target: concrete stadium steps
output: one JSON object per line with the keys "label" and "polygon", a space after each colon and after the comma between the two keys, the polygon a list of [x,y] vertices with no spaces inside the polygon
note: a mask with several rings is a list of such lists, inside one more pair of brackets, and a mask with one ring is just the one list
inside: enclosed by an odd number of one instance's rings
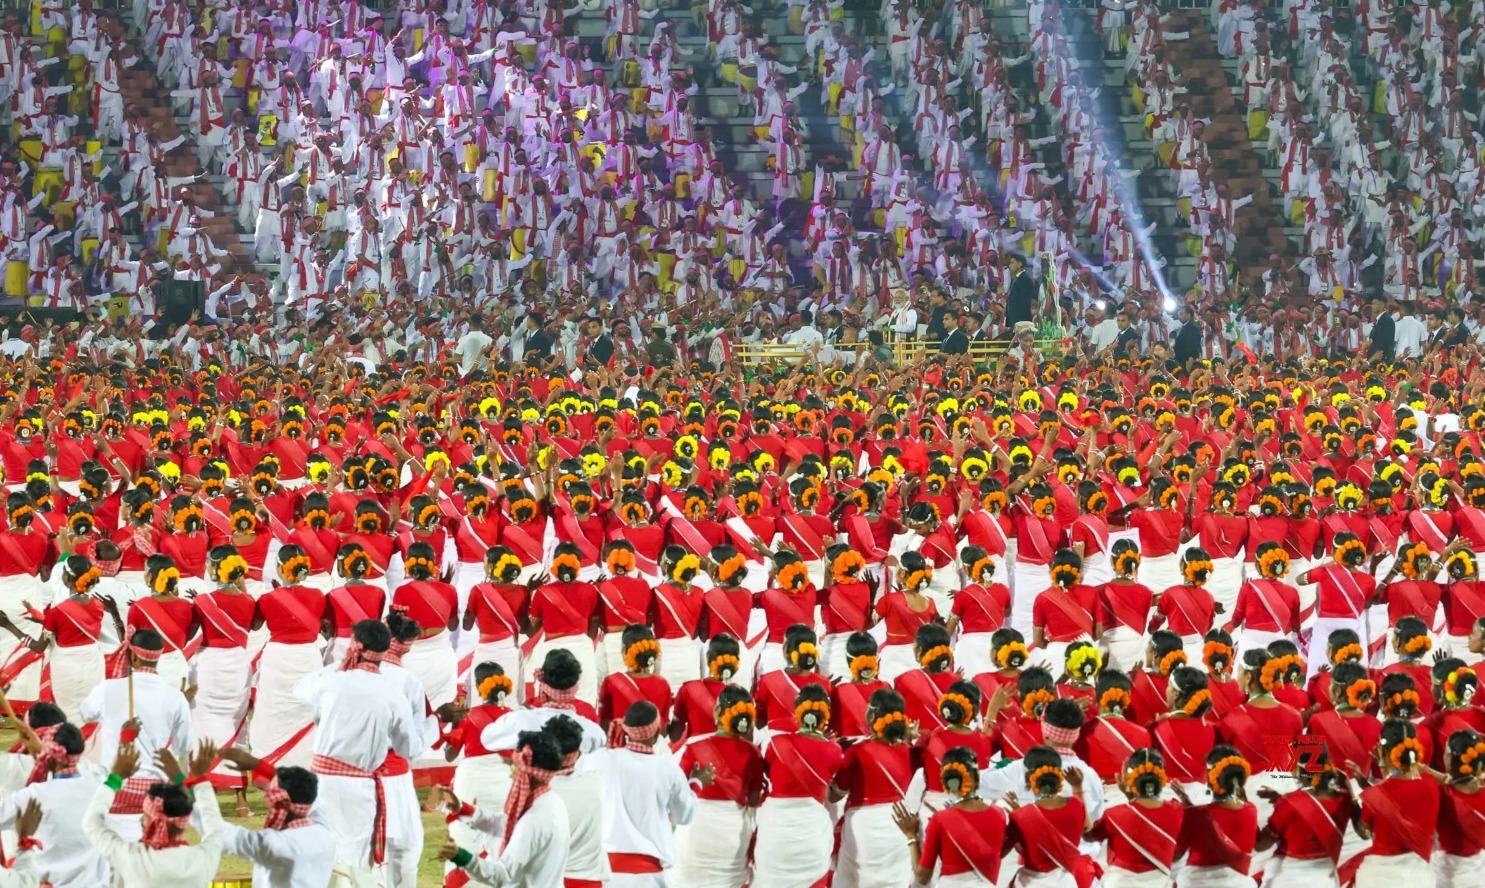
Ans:
{"label": "concrete stadium steps", "polygon": [[1183,78],[1189,92],[1184,95],[1195,117],[1211,119],[1206,129],[1206,143],[1212,162],[1213,181],[1226,182],[1233,197],[1252,193],[1254,201],[1237,213],[1237,248],[1232,258],[1240,271],[1256,277],[1267,265],[1267,256],[1273,252],[1292,261],[1292,249],[1283,221],[1285,215],[1272,184],[1261,167],[1248,132],[1246,111],[1239,106],[1205,14],[1191,9],[1171,12],[1170,29],[1190,32],[1189,39],[1167,43],[1171,62]]}
{"label": "concrete stadium steps", "polygon": [[[131,69],[123,69],[120,75],[120,89],[125,105],[135,104],[144,110],[151,123],[159,125],[158,139],[165,143],[183,134],[187,140],[165,156],[164,163],[167,174],[172,177],[196,176],[203,172],[196,155],[195,140],[184,118],[174,115],[169,94],[156,78],[147,60]],[[254,269],[246,247],[239,237],[231,215],[225,212],[226,203],[216,181],[210,177],[189,186],[195,205],[213,213],[211,217],[201,217],[201,227],[218,247],[230,255],[222,261],[224,272],[247,273]],[[121,20],[129,41],[139,50],[140,38],[128,13],[124,13]]]}

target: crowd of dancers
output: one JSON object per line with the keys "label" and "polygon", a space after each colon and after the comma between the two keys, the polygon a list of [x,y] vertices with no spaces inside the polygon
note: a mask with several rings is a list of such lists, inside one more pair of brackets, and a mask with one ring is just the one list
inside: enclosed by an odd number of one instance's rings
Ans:
{"label": "crowd of dancers", "polygon": [[[735,368],[665,366],[646,379],[600,368],[582,380],[497,362],[461,377],[456,358],[374,372],[329,346],[312,373],[265,363],[184,373],[169,355],[139,369],[26,359],[8,369],[0,457],[9,490],[0,540],[0,624],[17,638],[0,671],[9,701],[27,722],[0,823],[20,822],[32,797],[44,812],[32,863],[55,886],[177,865],[139,850],[172,848],[171,819],[200,812],[202,860],[225,851],[253,860],[271,884],[414,883],[423,841],[416,782],[449,784],[451,866],[494,885],[877,885],[998,883],[1149,885],[1315,884],[1339,878],[1370,888],[1403,877],[1469,886],[1481,873],[1477,759],[1485,749],[1474,667],[1485,650],[1485,524],[1477,358],[1468,349],[1407,369],[1367,363],[1160,366],[1151,361],[988,373],[952,358],[902,370],[783,365],[746,378]],[[282,839],[221,825],[212,788],[248,792],[240,770],[264,782]]]}

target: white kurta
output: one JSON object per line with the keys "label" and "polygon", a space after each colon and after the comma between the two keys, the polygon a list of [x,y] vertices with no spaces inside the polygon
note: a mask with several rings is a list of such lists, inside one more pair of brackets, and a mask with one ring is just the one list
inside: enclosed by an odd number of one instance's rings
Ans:
{"label": "white kurta", "polygon": [[201,822],[201,843],[153,851],[138,841],[126,839],[113,830],[106,821],[116,793],[108,786],[101,786],[95,792],[83,819],[83,831],[107,861],[113,872],[113,884],[122,888],[147,885],[153,888],[203,888],[215,878],[221,858],[224,826],[214,790],[209,783],[201,783],[193,789],[195,811]]}

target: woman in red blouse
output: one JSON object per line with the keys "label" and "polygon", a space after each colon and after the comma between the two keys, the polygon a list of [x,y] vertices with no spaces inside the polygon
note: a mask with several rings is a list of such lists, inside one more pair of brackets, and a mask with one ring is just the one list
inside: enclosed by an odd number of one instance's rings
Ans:
{"label": "woman in red blouse", "polygon": [[1479,827],[1485,820],[1485,789],[1481,779],[1482,765],[1485,761],[1485,737],[1474,731],[1460,729],[1447,737],[1444,759],[1448,782],[1444,785],[1438,820],[1438,845],[1434,860],[1438,888],[1465,888],[1485,883],[1485,831]]}
{"label": "woman in red blouse", "polygon": [[200,506],[190,497],[179,495],[172,498],[170,505],[170,525],[167,533],[160,538],[160,551],[172,558],[184,578],[206,578],[207,553],[210,546],[204,514]]}
{"label": "woman in red blouse", "polygon": [[[458,759],[453,775],[451,788],[460,802],[490,811],[503,806],[512,784],[512,770],[508,758],[484,747],[480,739],[484,729],[509,713],[517,685],[498,663],[477,660],[472,672],[473,696],[469,698],[473,704],[460,722],[446,735],[445,758],[450,761]],[[449,822],[449,834],[464,847],[479,847],[480,835],[460,818]]]}
{"label": "woman in red blouse", "polygon": [[1043,743],[1042,718],[1045,708],[1056,699],[1055,684],[1049,672],[1039,667],[1030,667],[1022,672],[1018,679],[1015,705],[1011,703],[1011,697],[1003,687],[986,704],[985,719],[987,724],[994,726],[995,743],[1003,758],[1021,758],[1032,748]]}
{"label": "woman in red blouse", "polygon": [[1090,641],[1075,641],[1068,646],[1064,654],[1063,673],[1057,680],[1057,693],[1059,698],[1076,700],[1086,713],[1094,711],[1096,704],[1096,691],[1094,681],[1103,667],[1102,660],[1097,648]]}
{"label": "woman in red blouse", "polygon": [[1004,809],[984,802],[979,795],[980,771],[984,764],[968,746],[947,749],[933,773],[949,801],[933,808],[925,830],[922,825],[921,814],[914,814],[901,804],[895,808],[896,823],[916,853],[914,876],[919,884],[929,884],[938,870],[938,885],[947,888],[997,885],[1002,858],[1008,849],[1006,841],[1009,819]]}
{"label": "woman in red blouse", "polygon": [[955,644],[956,660],[966,675],[975,675],[991,669],[991,641],[995,632],[1004,625],[1010,614],[1011,599],[1009,587],[992,579],[996,569],[996,562],[980,547],[969,544],[959,553],[960,564],[969,581],[955,594],[946,625],[952,636],[957,631]]}
{"label": "woman in red blouse", "polygon": [[[524,675],[535,675],[534,669],[542,663],[548,651],[555,649],[566,650],[576,658],[580,668],[577,697],[590,705],[596,704],[598,683],[593,635],[597,618],[598,590],[590,584],[578,582],[581,563],[572,543],[560,543],[555,548],[550,567],[552,581],[537,587],[532,595],[527,629],[534,635],[540,632],[540,639],[527,660]],[[665,650],[662,642],[662,663]]]}
{"label": "woman in red blouse", "polygon": [[909,884],[914,863],[899,838],[892,808],[902,803],[913,774],[910,718],[901,696],[892,690],[877,690],[869,700],[866,717],[870,730],[869,738],[848,748],[834,784],[846,795],[836,876],[847,884]]}
{"label": "woman in red blouse", "polygon": [[1301,713],[1309,711],[1314,704],[1305,686],[1307,671],[1305,662],[1296,643],[1288,639],[1280,639],[1268,645],[1267,650],[1271,657],[1280,658],[1284,661],[1283,674],[1284,682],[1273,690],[1274,698]]}
{"label": "woman in red blouse", "polygon": [[943,727],[944,723],[938,712],[938,700],[959,677],[959,673],[955,668],[953,652],[949,644],[949,634],[943,626],[936,624],[926,624],[918,628],[913,651],[920,667],[902,673],[894,683],[895,690],[904,698],[909,719],[918,724],[921,731],[926,732]]}
{"label": "woman in red blouse", "polygon": [[1171,781],[1181,782],[1188,790],[1204,785],[1206,776],[1205,758],[1217,741],[1217,730],[1209,720],[1212,699],[1205,674],[1195,668],[1181,665],[1171,673],[1167,696],[1169,712],[1152,726],[1152,743],[1163,754]]}
{"label": "woman in red blouse", "polygon": [[1227,632],[1237,632],[1239,655],[1251,649],[1266,647],[1275,640],[1294,637],[1300,627],[1301,619],[1299,595],[1294,586],[1284,581],[1290,567],[1289,557],[1282,544],[1274,542],[1264,542],[1258,547],[1254,562],[1259,577],[1247,581],[1238,592],[1236,604],[1226,624]]}
{"label": "woman in red blouse", "polygon": [[1350,629],[1366,640],[1365,611],[1374,594],[1376,580],[1366,571],[1367,547],[1357,535],[1349,531],[1340,531],[1335,536],[1331,562],[1305,571],[1296,577],[1296,584],[1303,585],[1317,584],[1315,615],[1308,657],[1311,676],[1319,670],[1330,633],[1338,629]]}
{"label": "woman in red blouse", "polygon": [[686,774],[701,766],[710,766],[715,773],[710,785],[697,789],[696,811],[690,823],[676,830],[677,861],[674,878],[681,885],[724,884],[742,886],[748,878],[748,854],[754,834],[754,812],[762,802],[765,776],[764,760],[752,740],[757,721],[757,712],[746,689],[733,685],[724,687],[707,717],[716,725],[715,733],[698,739],[683,751],[679,765]]}
{"label": "woman in red blouse", "polygon": [[753,879],[755,885],[792,886],[812,886],[820,883],[830,872],[834,836],[833,819],[825,805],[844,757],[841,747],[823,734],[831,720],[827,689],[817,683],[802,686],[792,708],[797,731],[774,734],[764,753],[768,782],[768,795],[758,810]]}
{"label": "woman in red blouse", "polygon": [[704,593],[695,583],[702,566],[698,557],[679,546],[672,545],[665,548],[662,565],[666,581],[655,589],[650,622],[661,647],[660,673],[674,688],[701,675],[701,653],[698,640],[704,603]]}
{"label": "woman in red blouse", "polygon": [[758,601],[766,619],[767,631],[766,640],[759,658],[758,671],[763,674],[783,667],[783,637],[789,628],[796,625],[814,627],[817,602],[817,591],[809,581],[807,568],[799,556],[786,550],[781,550],[773,556],[774,563],[769,588],[758,595]]}
{"label": "woman in red blouse", "polygon": [[1106,786],[1113,786],[1118,780],[1130,751],[1150,747],[1150,733],[1145,727],[1129,720],[1124,716],[1130,705],[1130,681],[1126,675],[1116,670],[1108,669],[1098,675],[1096,686],[1096,717],[1089,718],[1075,748],[1079,755],[1099,776]]}
{"label": "woman in red blouse", "polygon": [[181,597],[179,589],[180,574],[169,557],[156,553],[144,560],[144,581],[149,591],[148,595],[133,602],[130,606],[126,623],[129,629],[151,628],[160,633],[166,643],[157,668],[161,679],[170,686],[184,688],[189,674],[185,651],[190,641],[200,630],[192,603]]}
{"label": "woman in red blouse", "polygon": [[223,541],[234,546],[249,565],[248,590],[251,594],[260,595],[269,588],[268,580],[272,578],[273,568],[267,561],[270,546],[275,542],[271,529],[260,516],[269,514],[249,499],[240,497],[231,502],[228,517],[231,532]]}
{"label": "woman in red blouse", "polygon": [[823,629],[821,640],[823,670],[832,680],[845,681],[850,676],[845,648],[847,639],[855,632],[867,630],[872,623],[874,588],[865,581],[866,562],[860,553],[845,545],[835,545],[828,548],[826,555],[826,585],[822,591],[821,614]]}
{"label": "woman in red blouse", "polygon": [[1272,806],[1272,813],[1258,836],[1254,851],[1261,852],[1273,849],[1273,856],[1265,869],[1265,884],[1277,888],[1312,888],[1316,885],[1335,885],[1337,868],[1347,828],[1354,820],[1356,808],[1348,788],[1346,776],[1332,765],[1323,750],[1302,769],[1295,768],[1302,787],[1282,795],[1272,788],[1263,790],[1261,800]]}
{"label": "woman in red blouse", "polygon": [[1249,782],[1257,789],[1288,781],[1295,741],[1304,730],[1304,720],[1299,712],[1275,699],[1272,693],[1284,680],[1285,660],[1270,656],[1266,649],[1255,649],[1244,653],[1238,681],[1249,699],[1220,717],[1218,731],[1223,742],[1236,748],[1250,764],[1253,774]]}
{"label": "woman in red blouse", "polygon": [[1233,675],[1235,653],[1232,636],[1223,630],[1215,628],[1206,634],[1202,650],[1202,662],[1208,673],[1209,687],[1213,695],[1213,715],[1219,718],[1246,700],[1245,694]]}
{"label": "woman in red blouse", "polygon": [[351,541],[342,545],[337,552],[336,574],[343,583],[327,592],[325,617],[330,645],[326,657],[327,662],[339,663],[350,643],[353,625],[364,620],[380,620],[386,608],[387,594],[381,586],[366,582],[366,577],[374,568],[372,557],[362,546]]}
{"label": "woman in red blouse", "polygon": [[1156,615],[1151,618],[1151,626],[1163,625],[1182,639],[1188,662],[1197,660],[1205,634],[1211,630],[1215,616],[1215,600],[1206,587],[1213,565],[1205,550],[1197,546],[1192,546],[1180,554],[1181,583],[1160,590],[1155,599]]}
{"label": "woman in red blouse", "polygon": [[759,675],[755,691],[760,723],[770,731],[788,731],[794,727],[790,705],[806,685],[818,685],[828,692],[830,688],[829,680],[818,673],[818,661],[819,653],[814,632],[806,626],[800,625],[791,628],[785,638],[784,647],[785,668]]}
{"label": "woman in red blouse", "polygon": [[1424,720],[1424,724],[1431,733],[1440,740],[1431,761],[1437,770],[1443,770],[1444,748],[1449,738],[1459,731],[1469,731],[1485,734],[1485,709],[1476,704],[1480,683],[1477,671],[1467,666],[1459,658],[1449,657],[1434,661],[1432,669],[1432,683],[1436,707],[1432,715]]}
{"label": "woman in red blouse", "polygon": [[1356,662],[1346,660],[1336,665],[1330,672],[1321,674],[1328,678],[1329,707],[1313,713],[1308,722],[1308,733],[1324,741],[1331,759],[1346,773],[1367,776],[1375,773],[1374,750],[1379,740],[1381,724],[1371,713],[1377,702],[1378,688],[1368,671]]}
{"label": "woman in red blouse", "polygon": [[[599,596],[599,624],[604,630],[602,642],[598,648],[599,668],[602,674],[623,670],[622,633],[627,625],[648,623],[653,602],[653,593],[649,581],[641,576],[637,554],[632,544],[627,539],[616,539],[603,547],[603,576],[595,583]],[[513,561],[519,562],[519,558],[512,556]]]}
{"label": "woman in red blouse", "polygon": [[[252,669],[248,634],[255,624],[257,604],[246,588],[248,567],[234,547],[227,544],[214,547],[208,552],[207,571],[215,590],[195,596],[193,603],[202,631],[203,643],[195,658],[197,689],[192,708],[192,736],[209,740],[219,748],[234,746],[245,724],[252,685]],[[245,795],[239,795],[239,808],[246,803]]]}
{"label": "woman in red blouse", "polygon": [[1237,488],[1225,481],[1218,481],[1212,485],[1209,510],[1194,517],[1190,529],[1210,555],[1212,566],[1208,589],[1216,601],[1229,613],[1233,608],[1242,582],[1244,549],[1248,539],[1248,516],[1233,513],[1237,498]]}
{"label": "woman in red blouse", "polygon": [[1109,652],[1109,667],[1128,672],[1138,668],[1144,661],[1145,639],[1153,598],[1151,590],[1137,581],[1141,560],[1138,544],[1132,539],[1122,538],[1113,542],[1111,549],[1111,562],[1114,578],[1098,589],[1099,604],[1105,623],[1103,641]]}
{"label": "woman in red blouse", "polygon": [[891,686],[879,678],[878,646],[874,638],[866,632],[860,631],[851,634],[847,640],[845,655],[847,659],[849,679],[835,684],[832,691],[832,730],[835,735],[848,742],[868,736],[866,713],[868,701],[875,692]]}
{"label": "woman in red blouse", "polygon": [[1326,663],[1309,681],[1306,689],[1318,710],[1333,709],[1331,689],[1332,672],[1335,667],[1347,662],[1362,665],[1367,655],[1354,631],[1341,629],[1332,633],[1327,643]]}
{"label": "woman in red blouse", "polygon": [[1353,823],[1359,835],[1372,843],[1355,873],[1356,888],[1395,888],[1399,885],[1427,885],[1434,875],[1431,860],[1437,839],[1437,830],[1443,790],[1432,776],[1421,773],[1427,759],[1414,726],[1405,720],[1393,719],[1383,724],[1377,756],[1379,770],[1387,775],[1382,781],[1364,789],[1360,797],[1360,816]]}
{"label": "woman in red blouse", "polygon": [[[1007,794],[1006,801],[1012,808],[1007,841],[1019,851],[1022,871],[1030,873],[1030,881],[1060,871],[1067,874],[1078,888],[1088,888],[1096,877],[1097,865],[1079,850],[1079,842],[1091,824],[1082,799],[1082,772],[1076,768],[1064,766],[1061,756],[1049,746],[1037,746],[1027,751],[1023,761],[1025,772],[1025,789],[1033,800],[1023,804],[1016,793]],[[1062,795],[1065,780],[1073,791],[1069,798]]]}
{"label": "woman in red blouse", "polygon": [[[977,768],[989,767],[994,750],[992,731],[972,726],[981,709],[981,693],[972,682],[960,680],[952,684],[938,700],[936,711],[944,726],[930,732],[921,732],[915,745],[925,784],[921,802],[936,810],[942,810],[959,798],[958,793],[947,789],[942,781],[941,767],[948,753],[963,748],[970,751]],[[909,799],[914,808],[918,807],[916,799]]]}
{"label": "woman in red blouse", "polygon": [[1251,850],[1257,840],[1258,818],[1255,806],[1245,798],[1246,781],[1251,769],[1233,747],[1218,745],[1207,756],[1207,784],[1213,799],[1210,804],[1193,806],[1178,783],[1173,786],[1185,807],[1177,854],[1185,856],[1180,885],[1184,888],[1251,888]]}
{"label": "woman in red blouse", "polygon": [[1137,888],[1148,885],[1169,885],[1170,871],[1179,853],[1179,839],[1186,810],[1178,800],[1161,800],[1167,781],[1163,757],[1153,749],[1137,749],[1126,761],[1118,781],[1118,787],[1129,803],[1125,805],[1108,807],[1087,834],[1088,839],[1107,841],[1107,864],[1102,881],[1109,888]]}
{"label": "woman in red blouse", "polygon": [[522,684],[521,680],[520,631],[527,617],[530,590],[517,582],[522,569],[520,559],[506,547],[496,545],[486,552],[483,559],[485,579],[470,588],[461,626],[467,632],[477,628],[477,640],[474,646],[471,663],[498,663],[504,676],[511,681],[515,689],[513,701],[521,699]]}
{"label": "woman in red blouse", "polygon": [[933,602],[924,594],[933,572],[921,554],[916,552],[905,552],[901,558],[897,574],[897,589],[878,600],[874,609],[872,623],[885,622],[886,636],[879,652],[881,664],[879,675],[885,681],[891,682],[898,676],[914,667],[913,644],[919,627],[937,620],[938,614]]}
{"label": "woman in red blouse", "polygon": [[993,671],[984,672],[973,676],[972,680],[980,689],[982,698],[987,704],[1003,686],[1010,689],[1009,703],[1013,706],[1019,705],[1015,694],[1021,672],[1029,660],[1029,651],[1021,633],[1010,627],[1004,627],[992,635],[991,646]]}
{"label": "woman in red blouse", "polygon": [[1173,481],[1165,476],[1154,476],[1146,492],[1127,509],[1127,526],[1138,531],[1142,556],[1139,581],[1154,591],[1166,589],[1181,583],[1181,572],[1177,553],[1184,538],[1188,533],[1185,511],[1181,507],[1181,495]]}
{"label": "woman in red blouse", "polygon": [[287,535],[284,539],[285,545],[296,545],[310,560],[311,568],[303,583],[325,592],[335,584],[332,574],[341,537],[331,527],[331,519],[328,499],[321,493],[315,492],[305,498],[303,517]]}
{"label": "woman in red blouse", "polygon": [[1433,646],[1426,623],[1416,617],[1408,616],[1392,624],[1391,647],[1396,661],[1380,671],[1382,676],[1400,672],[1408,674],[1413,678],[1420,697],[1420,715],[1426,718],[1434,711],[1435,702],[1432,691],[1433,682],[1430,662],[1425,659]]}
{"label": "woman in red blouse", "polygon": [[[703,594],[702,614],[698,634],[706,640],[721,634],[744,641],[754,638],[749,627],[754,621],[755,595],[742,585],[750,578],[748,558],[729,544],[712,548],[706,567],[714,582],[714,586]],[[761,643],[756,643],[742,658],[735,682],[746,688],[752,684]]]}
{"label": "woman in red blouse", "polygon": [[1444,586],[1443,601],[1447,633],[1451,650],[1459,653],[1470,649],[1470,640],[1478,622],[1485,619],[1485,582],[1478,571],[1477,556],[1466,546],[1461,544],[1443,558],[1451,582]]}
{"label": "woman in red blouse", "polygon": [[[43,636],[40,647],[45,651],[45,643],[49,638],[53,645],[49,658],[53,698],[70,720],[81,725],[80,704],[104,678],[104,657],[99,644],[105,612],[104,604],[91,594],[102,575],[86,556],[71,556],[63,561],[59,578],[68,597],[45,608],[42,618]],[[11,627],[9,619],[0,611],[0,626]],[[39,646],[32,642],[33,652]],[[246,674],[242,678],[245,689]]]}
{"label": "woman in red blouse", "polygon": [[452,585],[439,579],[440,563],[433,544],[422,539],[409,544],[403,560],[404,575],[408,579],[393,592],[390,607],[420,626],[420,634],[402,659],[402,665],[421,681],[431,707],[436,709],[454,700],[457,695],[457,661],[451,642],[451,632],[460,619],[457,593]]}
{"label": "woman in red blouse", "polygon": [[1128,716],[1137,723],[1150,725],[1169,709],[1167,702],[1169,678],[1175,668],[1186,665],[1188,661],[1181,638],[1168,630],[1157,630],[1151,634],[1146,653],[1145,668],[1131,675],[1132,691],[1132,703]]}
{"label": "woman in red blouse", "polygon": [[740,646],[738,640],[729,635],[721,634],[712,637],[708,644],[706,656],[708,674],[704,677],[687,682],[676,690],[672,713],[671,739],[678,740],[686,737],[699,738],[717,731],[714,708],[724,689],[734,685],[740,668]]}
{"label": "woman in red blouse", "polygon": [[661,650],[649,627],[637,624],[625,628],[622,634],[625,671],[611,673],[605,677],[599,688],[599,723],[606,732],[615,718],[622,719],[631,705],[642,700],[647,700],[655,706],[664,722],[670,722],[673,691],[663,677],[654,673]]}
{"label": "woman in red blouse", "polygon": [[[261,758],[275,752],[313,719],[313,710],[296,697],[292,690],[299,679],[322,668],[324,663],[320,638],[326,610],[325,594],[302,583],[312,570],[310,558],[299,546],[288,544],[278,549],[276,587],[258,599],[253,628],[266,627],[270,636],[260,659],[254,712],[249,731],[249,742],[254,755]],[[290,764],[308,763],[312,745],[302,736],[283,759]]]}
{"label": "woman in red blouse", "polygon": [[[1443,596],[1443,586],[1433,579],[1443,569],[1443,562],[1434,560],[1433,553],[1425,543],[1416,542],[1403,548],[1392,567],[1377,588],[1376,603],[1385,603],[1388,607],[1388,625],[1396,627],[1406,618],[1420,619],[1428,626],[1432,627]],[[1394,645],[1388,649],[1384,663],[1391,666],[1401,654]]]}
{"label": "woman in red blouse", "polygon": [[1061,549],[1055,555],[1050,570],[1052,585],[1037,595],[1032,611],[1033,647],[1044,650],[1049,663],[1063,663],[1066,649],[1072,641],[1096,638],[1102,635],[1102,620],[1095,588],[1082,584],[1082,560],[1072,549]]}

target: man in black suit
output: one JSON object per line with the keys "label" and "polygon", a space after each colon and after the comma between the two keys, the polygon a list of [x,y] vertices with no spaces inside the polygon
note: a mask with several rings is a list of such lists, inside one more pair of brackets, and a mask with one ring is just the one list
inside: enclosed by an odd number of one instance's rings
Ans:
{"label": "man in black suit", "polygon": [[1177,315],[1181,325],[1173,343],[1173,355],[1176,361],[1184,365],[1201,357],[1203,342],[1203,330],[1191,307],[1183,306]]}
{"label": "man in black suit", "polygon": [[990,342],[992,337],[984,328],[984,318],[982,314],[975,312],[971,312],[965,316],[964,330],[968,340],[969,347],[972,349],[981,344]]}
{"label": "man in black suit", "polygon": [[540,313],[532,312],[529,316],[531,320],[532,330],[525,343],[524,358],[529,363],[539,363],[548,359],[552,353],[553,342],[551,336],[547,333],[545,319]]}
{"label": "man in black suit", "polygon": [[1387,299],[1381,295],[1375,295],[1370,299],[1374,320],[1369,339],[1367,358],[1380,358],[1389,361],[1394,360],[1396,343],[1395,332],[1395,320],[1389,308]]}
{"label": "man in black suit", "polygon": [[1141,339],[1138,330],[1135,325],[1137,314],[1136,310],[1127,308],[1116,317],[1119,331],[1113,347],[1115,355],[1133,360],[1140,356],[1141,346]]}
{"label": "man in black suit", "polygon": [[944,355],[963,355],[968,352],[969,342],[967,335],[960,327],[958,316],[955,312],[949,311],[944,313],[942,320],[943,326],[945,331],[940,345],[940,353]]}
{"label": "man in black suit", "polygon": [[1036,299],[1036,283],[1027,269],[1024,257],[1013,253],[1009,258],[1010,267],[1013,277],[1008,293],[1006,304],[1005,326],[1012,329],[1017,322],[1033,321],[1033,309]]}
{"label": "man in black suit", "polygon": [[588,318],[586,325],[586,334],[589,341],[586,352],[588,357],[592,358],[599,366],[607,366],[615,351],[613,339],[597,318]]}

